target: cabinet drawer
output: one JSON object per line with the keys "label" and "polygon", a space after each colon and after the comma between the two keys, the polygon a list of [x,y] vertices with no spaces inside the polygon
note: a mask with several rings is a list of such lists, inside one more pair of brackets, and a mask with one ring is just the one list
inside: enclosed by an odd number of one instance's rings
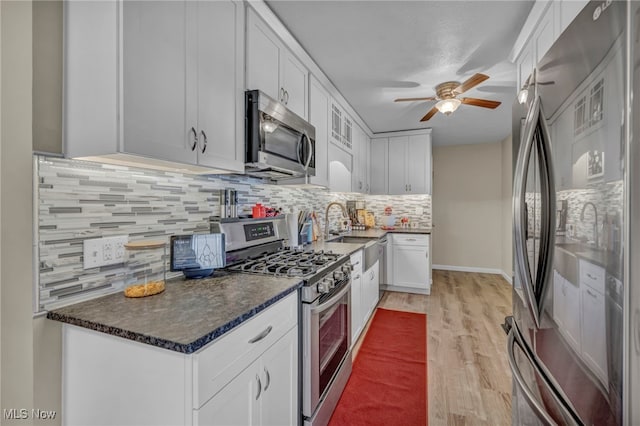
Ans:
{"label": "cabinet drawer", "polygon": [[267,309],[235,329],[204,348],[194,355],[193,365],[194,385],[194,408],[198,409],[272,345],[289,330],[297,324],[298,316],[298,292],[295,292]]}
{"label": "cabinet drawer", "polygon": [[353,268],[353,272],[355,273],[357,272],[361,273],[362,272],[363,264],[363,250],[358,250],[358,251],[350,255],[350,261]]}
{"label": "cabinet drawer", "polygon": [[428,235],[420,234],[392,234],[393,244],[401,245],[428,246]]}
{"label": "cabinet drawer", "polygon": [[605,272],[604,268],[586,261],[580,260],[579,264],[580,274],[580,285],[587,285],[593,289],[603,294],[605,289]]}

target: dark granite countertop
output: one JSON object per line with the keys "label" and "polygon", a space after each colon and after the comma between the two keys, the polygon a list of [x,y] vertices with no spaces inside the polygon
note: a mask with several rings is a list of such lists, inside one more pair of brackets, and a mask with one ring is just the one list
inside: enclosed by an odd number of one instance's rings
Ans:
{"label": "dark granite countertop", "polygon": [[120,292],[47,312],[47,318],[79,326],[182,353],[193,353],[204,346],[299,288],[303,283],[297,278],[274,277],[216,271],[214,277],[190,280],[180,278],[167,281],[165,291],[157,295],[140,298],[127,298]]}

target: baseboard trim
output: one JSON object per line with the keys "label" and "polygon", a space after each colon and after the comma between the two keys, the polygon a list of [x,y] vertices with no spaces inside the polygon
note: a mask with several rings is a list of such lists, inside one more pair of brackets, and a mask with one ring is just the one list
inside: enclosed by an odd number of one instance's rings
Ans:
{"label": "baseboard trim", "polygon": [[500,269],[488,268],[470,267],[449,265],[438,265],[434,264],[431,269],[445,270],[452,271],[465,272],[480,273],[495,274],[500,275],[511,285],[513,285],[511,276],[504,271]]}

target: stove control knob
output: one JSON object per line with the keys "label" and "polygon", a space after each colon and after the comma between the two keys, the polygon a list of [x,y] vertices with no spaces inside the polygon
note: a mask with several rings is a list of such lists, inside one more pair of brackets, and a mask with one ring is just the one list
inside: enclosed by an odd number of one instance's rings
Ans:
{"label": "stove control knob", "polygon": [[326,280],[329,284],[330,288],[332,289],[336,286],[336,282],[335,280],[331,278],[327,278]]}
{"label": "stove control knob", "polygon": [[329,293],[332,287],[333,282],[334,281],[325,279],[317,284],[317,289],[320,294],[324,294]]}
{"label": "stove control knob", "polygon": [[344,278],[344,272],[340,271],[335,271],[333,275],[334,280],[339,281],[343,280]]}
{"label": "stove control knob", "polygon": [[345,264],[347,265],[343,265],[341,269],[342,271],[345,275],[349,275],[349,274],[352,270],[352,266],[349,264]]}

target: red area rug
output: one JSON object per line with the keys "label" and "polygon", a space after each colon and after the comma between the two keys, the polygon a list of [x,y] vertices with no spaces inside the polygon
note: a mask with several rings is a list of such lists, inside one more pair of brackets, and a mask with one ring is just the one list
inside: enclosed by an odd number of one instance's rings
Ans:
{"label": "red area rug", "polygon": [[422,314],[396,311],[378,308],[353,366],[352,373],[329,423],[330,426],[413,425],[427,425],[427,370],[426,315]]}

